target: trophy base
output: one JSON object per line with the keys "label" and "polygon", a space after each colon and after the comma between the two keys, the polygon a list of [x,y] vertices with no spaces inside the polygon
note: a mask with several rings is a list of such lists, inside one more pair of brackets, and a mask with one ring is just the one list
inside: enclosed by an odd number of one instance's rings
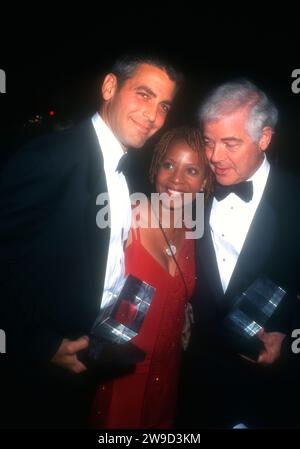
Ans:
{"label": "trophy base", "polygon": [[254,335],[250,337],[246,337],[240,333],[239,335],[227,331],[226,333],[222,334],[223,343],[226,343],[226,345],[230,350],[253,360],[253,361],[257,361],[260,354],[264,348],[264,344],[258,337]]}
{"label": "trophy base", "polygon": [[109,378],[131,373],[134,369],[136,364],[143,361],[145,358],[145,352],[140,349],[130,342],[122,343],[124,344],[118,343],[106,342],[100,341],[92,336],[90,339],[89,347],[85,350],[79,352],[78,355],[79,360],[92,372],[103,380]]}

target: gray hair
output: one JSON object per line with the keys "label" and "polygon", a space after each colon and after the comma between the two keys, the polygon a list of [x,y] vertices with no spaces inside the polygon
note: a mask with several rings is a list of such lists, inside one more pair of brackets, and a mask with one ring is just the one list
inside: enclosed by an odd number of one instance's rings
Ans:
{"label": "gray hair", "polygon": [[199,109],[199,117],[202,126],[205,122],[219,119],[234,112],[240,108],[249,105],[249,113],[246,124],[246,131],[254,142],[258,143],[264,127],[271,127],[274,131],[278,117],[278,111],[276,107],[266,94],[250,81],[245,79],[241,79],[225,83],[216,88],[206,99]]}

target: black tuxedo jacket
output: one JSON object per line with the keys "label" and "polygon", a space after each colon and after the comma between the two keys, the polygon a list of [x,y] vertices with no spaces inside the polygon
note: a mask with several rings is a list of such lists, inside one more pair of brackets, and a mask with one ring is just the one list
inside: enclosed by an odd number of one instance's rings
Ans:
{"label": "black tuxedo jacket", "polygon": [[[259,276],[264,275],[288,292],[266,327],[267,331],[279,331],[290,335],[292,328],[300,328],[300,313],[297,295],[299,288],[299,257],[300,253],[299,204],[300,189],[298,180],[271,167],[264,193],[257,209],[225,294],[222,288],[213,244],[209,227],[209,219],[212,200],[207,205],[205,211],[205,229],[203,238],[197,240],[197,287],[193,302],[195,321],[191,342],[186,354],[183,372],[182,414],[185,415],[183,425],[217,427],[227,427],[249,419],[251,425],[263,426],[283,424],[283,420],[288,414],[283,415],[283,399],[279,400],[278,385],[289,371],[290,341],[287,345],[283,363],[268,368],[259,366],[244,360],[225,343],[221,329],[221,321],[231,308],[239,295]],[[197,403],[196,407],[191,406],[190,399]],[[285,377],[286,385],[291,381]],[[273,403],[276,397],[280,403]],[[197,407],[198,413],[194,414]]]}
{"label": "black tuxedo jacket", "polygon": [[205,211],[205,232],[203,238],[197,241],[197,293],[193,302],[196,319],[201,332],[209,334],[217,332],[218,323],[228,312],[239,295],[259,276],[264,275],[287,291],[287,296],[267,326],[267,330],[280,331],[285,333],[290,331],[293,307],[297,304],[296,295],[299,290],[299,275],[300,236],[299,219],[300,215],[299,198],[300,190],[298,180],[271,168],[264,193],[255,214],[225,294],[222,288],[213,244],[209,226],[210,211],[212,198]]}
{"label": "black tuxedo jacket", "polygon": [[107,191],[102,155],[92,121],[88,120],[74,128],[39,138],[17,152],[9,161],[0,174],[0,287],[1,291],[0,326],[6,333],[7,348],[3,365],[15,366],[8,376],[20,370],[18,374],[29,372],[28,378],[34,376],[36,384],[38,376],[54,369],[49,363],[64,338],[75,339],[88,333],[99,311],[104,281],[110,234],[109,228],[99,229],[96,223],[96,216],[101,206],[96,205],[96,196]]}

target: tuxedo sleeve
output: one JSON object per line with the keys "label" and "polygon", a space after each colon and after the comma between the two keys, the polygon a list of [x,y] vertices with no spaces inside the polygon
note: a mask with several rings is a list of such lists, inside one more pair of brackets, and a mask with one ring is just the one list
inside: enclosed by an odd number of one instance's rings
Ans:
{"label": "tuxedo sleeve", "polygon": [[34,285],[39,279],[37,256],[39,244],[43,239],[44,232],[48,225],[58,199],[62,193],[63,186],[62,167],[54,168],[51,152],[51,141],[43,145],[38,140],[33,143],[19,150],[8,162],[1,171],[0,178],[0,313],[0,328],[4,330],[6,335],[8,357],[13,357],[37,360],[50,360],[60,344],[62,337],[45,317],[43,306],[43,298],[37,297]]}
{"label": "tuxedo sleeve", "polygon": [[280,305],[268,324],[268,331],[280,331],[290,336],[294,328],[300,328],[300,303],[299,299],[300,287],[299,273],[300,259],[300,209],[299,205],[300,189],[300,184],[297,178],[289,178],[286,182],[287,190],[282,189],[285,194],[281,194],[283,197],[280,203],[280,208],[278,212],[278,220],[281,224],[274,247],[279,249],[274,253],[273,262],[269,265],[275,267],[273,270],[273,280],[287,292]]}

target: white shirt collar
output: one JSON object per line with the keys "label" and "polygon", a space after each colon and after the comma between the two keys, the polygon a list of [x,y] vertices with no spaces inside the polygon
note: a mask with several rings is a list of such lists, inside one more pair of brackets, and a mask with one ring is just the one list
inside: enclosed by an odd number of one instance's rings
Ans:
{"label": "white shirt collar", "polygon": [[116,137],[108,126],[97,111],[92,118],[92,122],[96,132],[103,155],[105,168],[115,172],[120,159],[124,154],[124,151],[120,143]]}
{"label": "white shirt collar", "polygon": [[249,178],[246,180],[252,181],[253,185],[253,199],[254,201],[259,198],[260,199],[264,190],[266,184],[270,169],[270,164],[267,159],[265,153],[263,155],[264,158],[260,166],[253,175]]}
{"label": "white shirt collar", "polygon": [[262,163],[253,175],[248,180],[253,182],[253,197],[251,201],[245,202],[232,192],[222,201],[214,200],[212,206],[209,222],[221,281],[224,292],[226,291],[228,285],[252,222],[254,216],[263,194],[270,170],[270,165],[264,153],[264,156]]}

